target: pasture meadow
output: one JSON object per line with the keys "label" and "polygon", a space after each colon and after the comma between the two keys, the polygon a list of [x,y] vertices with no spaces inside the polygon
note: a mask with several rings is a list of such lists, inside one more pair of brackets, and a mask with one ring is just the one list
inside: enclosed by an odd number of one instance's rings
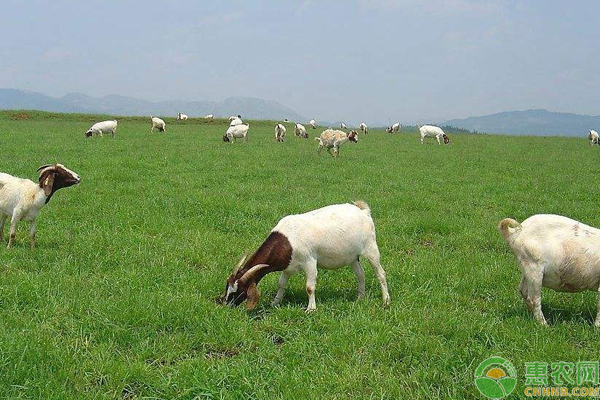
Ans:
{"label": "pasture meadow", "polygon": [[[597,303],[596,293],[562,294],[543,289],[543,309],[550,327],[539,326],[525,308],[517,289],[520,277],[516,261],[495,227],[503,217],[522,220],[536,213],[558,213],[599,227],[597,170],[600,151],[583,139],[451,134],[450,146],[439,146],[431,140],[420,146],[416,130],[405,130],[393,135],[374,129],[357,144],[344,143],[338,159],[316,153],[315,135],[323,131],[309,129],[309,140],[295,138],[290,123],[285,143],[274,143],[274,121],[250,121],[249,143],[223,143],[227,122],[166,118],[166,133],[150,133],[149,118],[121,117],[116,138],[84,138],[84,131],[107,116],[53,114],[29,111],[0,111],[0,171],[35,180],[38,166],[60,161],[83,178],[79,185],[57,192],[38,218],[36,250],[29,250],[26,222],[20,222],[14,249],[0,248],[0,398],[87,399],[269,399],[273,398],[356,399],[483,399],[472,382],[479,362],[495,354],[511,360],[523,378],[525,362],[599,360],[598,332],[593,326]],[[366,201],[371,207],[392,302],[388,308],[382,307],[380,288],[366,260],[366,300],[356,301],[356,279],[351,269],[319,271],[316,294],[317,312],[307,315],[303,275],[291,278],[282,306],[271,308],[279,276],[271,274],[260,282],[261,302],[254,312],[214,304],[228,275],[245,250],[255,251],[282,216],[358,199]],[[522,379],[511,398],[524,397]]]}

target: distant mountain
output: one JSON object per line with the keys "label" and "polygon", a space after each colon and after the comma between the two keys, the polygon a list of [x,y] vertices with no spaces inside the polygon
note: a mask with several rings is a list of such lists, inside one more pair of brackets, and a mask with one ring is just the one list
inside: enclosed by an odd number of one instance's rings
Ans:
{"label": "distant mountain", "polygon": [[471,117],[463,119],[455,119],[443,122],[441,125],[447,125],[479,132],[508,134],[517,135],[535,135],[540,136],[549,135],[572,136],[583,136],[587,134],[590,129],[600,129],[600,116],[592,116],[569,113],[552,112],[542,109],[531,109],[533,110],[504,112],[500,113],[476,117]]}
{"label": "distant mountain", "polygon": [[98,98],[78,93],[71,93],[59,98],[51,97],[40,93],[11,89],[0,89],[0,109],[31,109],[55,112],[94,113],[117,115],[162,116],[176,116],[177,112],[182,112],[192,117],[201,117],[208,114],[213,114],[217,117],[227,117],[240,114],[245,118],[258,119],[272,119],[276,120],[287,118],[292,121],[306,121],[307,119],[289,108],[277,102],[257,98],[245,97],[231,97],[219,102],[205,101],[170,101],[152,102],[119,95],[110,95]]}

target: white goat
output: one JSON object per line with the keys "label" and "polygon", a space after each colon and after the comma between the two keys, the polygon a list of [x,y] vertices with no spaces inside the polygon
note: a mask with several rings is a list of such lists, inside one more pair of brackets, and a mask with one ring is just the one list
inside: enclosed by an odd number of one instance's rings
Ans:
{"label": "white goat", "polygon": [[186,114],[178,113],[177,120],[187,120],[188,118],[188,116]]}
{"label": "white goat", "polygon": [[396,123],[395,123],[391,126],[385,129],[389,133],[399,132],[400,128],[401,128],[401,124],[398,122]]}
{"label": "white goat", "polygon": [[275,226],[268,237],[250,259],[244,264],[247,256],[243,257],[227,280],[225,290],[220,298],[221,302],[237,306],[247,299],[247,308],[252,310],[259,302],[258,282],[269,272],[282,271],[279,283],[279,289],[271,305],[276,306],[282,301],[289,277],[301,270],[306,274],[306,290],[309,299],[306,313],[316,310],[315,294],[317,273],[317,267],[328,269],[337,269],[351,264],[358,281],[358,299],[365,297],[365,274],[359,258],[364,256],[370,263],[380,284],[384,306],[390,303],[385,273],[380,263],[380,255],[376,239],[375,228],[368,205],[360,200],[351,204],[342,204],[332,205],[302,214],[286,216]]}
{"label": "white goat", "polygon": [[422,145],[425,138],[432,138],[436,139],[438,144],[441,145],[441,139],[443,139],[444,144],[449,144],[450,140],[449,138],[440,127],[435,126],[431,125],[425,125],[421,126],[417,125],[419,129],[420,133],[420,141]]}
{"label": "white goat", "polygon": [[242,117],[238,115],[237,117],[230,117],[230,126],[234,126],[243,124],[243,122],[241,118]]}
{"label": "white goat", "polygon": [[0,173],[0,242],[3,238],[6,219],[11,216],[9,243],[8,248],[14,243],[17,223],[21,220],[30,221],[30,248],[35,248],[36,221],[41,208],[46,204],[57,190],[80,183],[80,178],[77,174],[60,164],[43,165],[38,170],[39,174],[38,183],[27,179],[23,179],[4,173]]}
{"label": "white goat", "polygon": [[284,125],[279,123],[275,127],[275,138],[277,142],[283,142],[285,138],[286,133],[286,129]]}
{"label": "white goat", "polygon": [[368,127],[364,122],[359,125],[359,127],[360,131],[364,134],[368,134]]}
{"label": "white goat", "polygon": [[110,133],[114,139],[116,133],[117,127],[117,120],[108,121],[104,121],[93,124],[91,128],[85,133],[85,138],[90,137],[93,135],[99,135],[102,137],[104,133]]}
{"label": "white goat", "polygon": [[347,125],[346,127],[345,123],[341,122],[340,125],[340,129],[347,129]]}
{"label": "white goat", "polygon": [[304,139],[308,138],[308,136],[306,128],[302,124],[298,123],[296,123],[294,128],[294,132],[297,137],[306,138]]}
{"label": "white goat", "polygon": [[590,128],[588,136],[589,142],[591,146],[596,145],[600,145],[600,139],[599,135],[595,130],[591,129]]}
{"label": "white goat", "polygon": [[316,129],[316,121],[313,119],[312,118],[309,122],[309,125],[314,129]]}
{"label": "white goat", "polygon": [[204,119],[207,120],[212,120],[214,119],[214,115],[213,114],[209,114],[205,116]]}
{"label": "white goat", "polygon": [[249,124],[240,124],[242,125],[230,126],[223,137],[223,141],[228,142],[235,142],[239,138],[243,138],[246,143],[248,140]]}
{"label": "white goat", "polygon": [[165,121],[157,117],[152,117],[151,115],[151,132],[154,132],[155,127],[159,132],[165,132],[165,128],[166,126]]}
{"label": "white goat", "polygon": [[[528,309],[532,311],[537,321],[544,325],[547,324],[541,309],[541,290],[542,286],[561,292],[598,291],[600,280],[600,230],[563,216],[542,214],[532,216],[521,223],[509,218],[500,221],[498,228],[515,255],[521,270],[520,292]],[[595,327],[600,327],[600,297],[599,306],[595,322]]]}
{"label": "white goat", "polygon": [[357,132],[353,130],[347,133],[339,130],[335,130],[328,128],[318,137],[314,139],[319,142],[319,146],[317,150],[318,155],[320,155],[323,148],[326,148],[328,152],[331,156],[335,157],[339,156],[339,146],[347,141],[358,143],[358,136]]}

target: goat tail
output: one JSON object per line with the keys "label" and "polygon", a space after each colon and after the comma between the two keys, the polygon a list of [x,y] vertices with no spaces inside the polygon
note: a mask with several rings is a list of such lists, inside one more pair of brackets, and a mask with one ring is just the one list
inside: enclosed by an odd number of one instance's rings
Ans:
{"label": "goat tail", "polygon": [[513,219],[509,218],[505,218],[498,224],[498,228],[503,236],[507,241],[522,230],[522,225],[517,221]]}
{"label": "goat tail", "polygon": [[366,211],[370,216],[370,210],[371,212],[369,205],[365,202],[361,200],[357,200],[353,202],[354,205],[360,209]]}

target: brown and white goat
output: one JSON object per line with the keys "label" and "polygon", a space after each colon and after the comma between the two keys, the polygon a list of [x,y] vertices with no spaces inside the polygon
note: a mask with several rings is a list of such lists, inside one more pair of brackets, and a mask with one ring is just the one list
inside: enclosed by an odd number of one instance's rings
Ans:
{"label": "brown and white goat", "polygon": [[358,143],[358,133],[354,130],[347,133],[339,130],[334,130],[330,128],[321,133],[320,137],[314,139],[319,142],[319,146],[317,150],[318,155],[320,155],[323,148],[326,148],[328,152],[331,156],[335,157],[339,156],[339,146],[347,141]]}
{"label": "brown and white goat", "polygon": [[315,295],[317,268],[337,269],[351,264],[358,280],[358,298],[365,296],[365,276],[359,257],[365,257],[370,263],[380,283],[384,305],[390,302],[385,273],[380,263],[380,254],[376,240],[375,229],[368,205],[360,200],[352,204],[340,204],[327,206],[307,213],[287,216],[280,220],[260,247],[247,262],[245,254],[227,280],[224,293],[220,296],[220,302],[236,306],[247,300],[247,307],[250,311],[258,304],[259,298],[258,283],[268,273],[280,271],[279,289],[272,303],[274,307],[282,301],[289,277],[302,270],[306,276],[306,289],[309,299],[306,312],[313,312],[316,308]]}
{"label": "brown and white goat", "polygon": [[30,241],[31,249],[35,248],[36,221],[40,210],[50,199],[57,190],[80,183],[80,178],[77,174],[60,164],[43,165],[38,169],[39,175],[37,184],[30,180],[18,178],[8,174],[0,173],[0,241],[3,237],[4,225],[8,217],[11,217],[10,232],[8,247],[9,249],[15,240],[17,221],[24,220],[30,222]]}

